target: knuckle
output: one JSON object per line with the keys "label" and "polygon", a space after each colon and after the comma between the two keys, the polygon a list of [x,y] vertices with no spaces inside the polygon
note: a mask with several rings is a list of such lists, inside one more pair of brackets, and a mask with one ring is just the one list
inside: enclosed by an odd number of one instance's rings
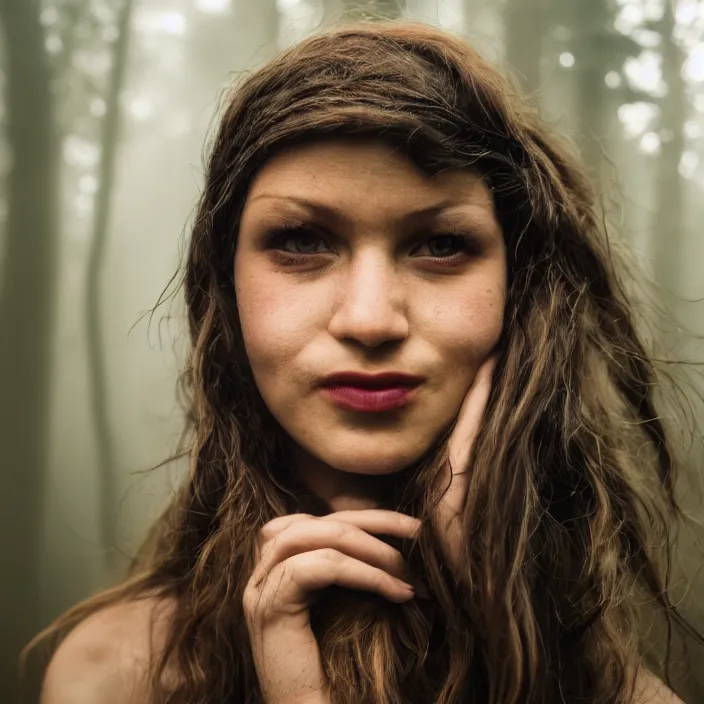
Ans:
{"label": "knuckle", "polygon": [[285,574],[290,577],[293,577],[294,573],[299,572],[304,574],[314,569],[321,561],[338,563],[343,555],[333,548],[322,548],[314,551],[299,553],[286,559],[282,564]]}
{"label": "knuckle", "polygon": [[266,543],[302,519],[316,518],[310,514],[301,513],[299,514],[289,514],[282,516],[275,517],[262,526],[259,531],[258,536],[262,543]]}
{"label": "knuckle", "polygon": [[281,517],[271,520],[263,526],[260,530],[258,536],[261,543],[265,543],[273,538],[278,532],[280,525],[281,521]]}
{"label": "knuckle", "polygon": [[330,538],[334,540],[339,540],[345,538],[352,538],[358,530],[348,524],[337,522],[332,522],[327,524],[326,528],[329,533]]}
{"label": "knuckle", "polygon": [[338,563],[343,559],[343,554],[337,550],[333,548],[324,548],[318,551],[319,557],[327,562]]}
{"label": "knuckle", "polygon": [[351,528],[342,524],[326,524],[320,521],[315,517],[311,517],[312,521],[297,521],[286,526],[278,531],[262,545],[261,550],[262,557],[280,553],[287,553],[313,550],[316,545],[320,545],[322,541],[337,543],[352,532]]}

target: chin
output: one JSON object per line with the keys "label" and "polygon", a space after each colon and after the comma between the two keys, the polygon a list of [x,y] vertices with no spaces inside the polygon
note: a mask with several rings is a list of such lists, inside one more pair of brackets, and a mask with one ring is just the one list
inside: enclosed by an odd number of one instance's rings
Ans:
{"label": "chin", "polygon": [[413,456],[391,456],[385,457],[364,455],[352,457],[348,456],[331,456],[325,460],[328,465],[340,471],[355,474],[371,476],[386,475],[398,473],[402,471],[418,459]]}

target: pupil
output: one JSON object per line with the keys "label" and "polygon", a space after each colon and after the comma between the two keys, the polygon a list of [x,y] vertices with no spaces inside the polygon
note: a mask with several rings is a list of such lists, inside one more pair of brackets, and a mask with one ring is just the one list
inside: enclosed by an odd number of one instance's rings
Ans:
{"label": "pupil", "polygon": [[[315,237],[308,235],[303,235],[299,237],[298,236],[297,241],[299,245],[299,249],[301,249],[305,252],[309,252],[315,250],[316,241]],[[305,242],[308,242],[309,247],[307,250]],[[300,246],[302,242],[304,246]]]}
{"label": "pupil", "polygon": [[454,236],[450,235],[442,235],[436,237],[431,240],[431,243],[436,242],[439,240],[441,244],[440,249],[443,250],[442,244],[444,243],[446,246],[444,252],[435,252],[441,256],[452,252],[446,251],[448,246],[450,250],[454,250]]}

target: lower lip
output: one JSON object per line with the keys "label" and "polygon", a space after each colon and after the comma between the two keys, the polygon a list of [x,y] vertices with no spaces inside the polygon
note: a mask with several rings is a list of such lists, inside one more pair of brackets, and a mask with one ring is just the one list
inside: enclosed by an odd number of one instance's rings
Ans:
{"label": "lower lip", "polygon": [[349,410],[371,412],[377,412],[393,410],[405,406],[409,401],[415,387],[402,386],[374,389],[350,386],[324,387],[323,392],[334,402],[338,405]]}

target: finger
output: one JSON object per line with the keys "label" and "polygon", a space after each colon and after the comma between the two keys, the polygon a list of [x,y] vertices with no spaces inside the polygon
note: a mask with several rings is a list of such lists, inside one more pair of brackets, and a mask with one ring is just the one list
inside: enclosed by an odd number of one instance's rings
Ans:
{"label": "finger", "polygon": [[448,462],[438,476],[438,482],[443,492],[442,498],[436,509],[435,518],[438,522],[438,528],[444,536],[443,544],[447,557],[453,565],[457,564],[462,543],[459,526],[456,521],[460,514],[466,499],[468,482],[467,467],[473,444],[479,431],[491,388],[496,361],[496,357],[491,355],[480,367],[460,409],[456,423],[448,443]]}
{"label": "finger", "polygon": [[480,367],[459,411],[457,420],[448,445],[449,461],[454,474],[461,473],[465,471],[473,443],[479,431],[492,386],[493,373],[497,359],[493,354]]}
{"label": "finger", "polygon": [[370,533],[381,534],[404,538],[416,538],[420,530],[421,524],[419,519],[402,513],[383,509],[361,509],[335,512],[321,517],[316,517],[309,514],[290,514],[272,519],[261,528],[258,535],[259,551],[270,541],[274,539],[291,525],[304,520],[317,520],[343,522],[357,527]]}
{"label": "finger", "polygon": [[251,618],[268,620],[273,618],[299,615],[301,608],[305,608],[312,593],[332,585],[377,593],[395,602],[403,602],[413,597],[414,593],[411,587],[396,577],[381,569],[331,548],[324,548],[297,554],[278,564],[259,588],[245,593],[245,609]]}
{"label": "finger", "polygon": [[300,513],[298,514],[291,514],[280,516],[269,521],[260,529],[259,534],[260,541],[264,544],[275,537],[293,523],[314,518],[311,514]]}
{"label": "finger", "polygon": [[276,565],[297,554],[325,548],[331,548],[384,570],[400,578],[406,575],[407,567],[400,552],[372,535],[357,527],[339,522],[313,521],[296,522],[267,544],[262,552],[262,558],[253,575],[254,585],[261,584]]}
{"label": "finger", "polygon": [[289,514],[272,519],[259,530],[257,537],[256,554],[255,564],[259,564],[263,551],[266,545],[289,526],[297,522],[314,518],[311,514]]}
{"label": "finger", "polygon": [[320,518],[319,520],[341,522],[361,529],[370,533],[387,535],[396,537],[413,539],[417,537],[421,527],[421,521],[413,516],[394,511],[383,509],[364,509],[362,510],[348,510],[335,512]]}

